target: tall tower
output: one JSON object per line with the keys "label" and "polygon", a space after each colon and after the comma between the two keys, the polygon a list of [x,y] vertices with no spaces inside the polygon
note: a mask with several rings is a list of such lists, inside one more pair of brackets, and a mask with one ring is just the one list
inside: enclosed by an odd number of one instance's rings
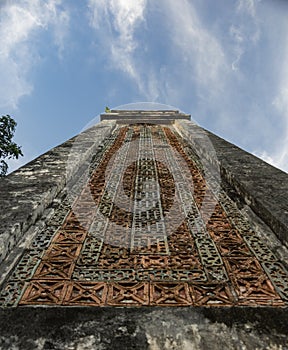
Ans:
{"label": "tall tower", "polygon": [[[100,123],[39,157],[1,181],[0,263],[0,322],[3,344],[21,345],[23,349],[40,341],[64,348],[70,344],[78,348],[80,340],[69,335],[66,339],[55,339],[42,331],[33,320],[47,320],[45,326],[52,329],[81,330],[86,342],[109,349],[146,349],[195,348],[216,349],[228,344],[232,350],[240,343],[247,348],[259,348],[268,341],[271,346],[283,346],[286,342],[288,293],[287,250],[288,175],[194,124],[188,115],[175,110],[149,111],[113,110],[109,113],[102,114]],[[27,331],[26,335],[13,340],[9,332],[20,330],[20,320],[26,317],[39,334]],[[117,343],[117,338],[126,339],[122,345]],[[97,323],[98,333],[92,330]]]}

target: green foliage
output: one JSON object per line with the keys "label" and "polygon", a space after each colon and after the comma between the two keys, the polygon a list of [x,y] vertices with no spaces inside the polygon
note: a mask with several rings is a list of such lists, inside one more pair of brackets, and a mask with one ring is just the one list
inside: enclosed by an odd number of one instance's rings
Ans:
{"label": "green foliage", "polygon": [[19,156],[23,156],[20,146],[13,142],[12,141],[17,123],[16,124],[15,120],[8,115],[0,117],[0,176],[6,175],[8,169],[8,165],[4,159],[19,158]]}
{"label": "green foliage", "polygon": [[110,113],[111,112],[110,108],[106,106],[105,109],[105,113]]}

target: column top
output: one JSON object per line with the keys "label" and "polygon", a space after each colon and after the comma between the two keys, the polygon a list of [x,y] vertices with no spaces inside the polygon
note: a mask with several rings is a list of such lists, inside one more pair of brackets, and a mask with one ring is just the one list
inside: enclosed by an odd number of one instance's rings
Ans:
{"label": "column top", "polygon": [[173,124],[175,121],[180,119],[191,120],[191,115],[183,113],[178,110],[111,110],[110,112],[101,114],[100,119],[101,121],[106,120],[115,120],[119,124],[127,124],[142,123],[165,124]]}

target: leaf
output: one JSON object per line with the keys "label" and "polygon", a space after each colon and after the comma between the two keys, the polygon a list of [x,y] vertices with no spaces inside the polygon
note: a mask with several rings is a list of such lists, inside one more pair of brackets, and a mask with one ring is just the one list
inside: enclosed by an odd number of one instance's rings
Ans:
{"label": "leaf", "polygon": [[15,142],[11,142],[14,135],[17,124],[15,120],[8,115],[0,117],[0,176],[6,175],[8,168],[8,164],[3,160],[7,158],[9,159],[14,158],[18,159],[20,155],[23,156],[21,149]]}

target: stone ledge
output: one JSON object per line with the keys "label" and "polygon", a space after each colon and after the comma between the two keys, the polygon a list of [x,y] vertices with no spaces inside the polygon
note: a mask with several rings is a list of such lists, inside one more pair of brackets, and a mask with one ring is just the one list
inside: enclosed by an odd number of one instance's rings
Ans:
{"label": "stone ledge", "polygon": [[126,111],[118,110],[111,110],[111,113],[100,114],[100,121],[107,120],[115,120],[119,124],[147,123],[158,124],[173,124],[177,120],[183,119],[186,120],[190,120],[191,116],[187,114],[181,113],[177,110],[171,110],[161,111],[163,110],[147,111],[134,110],[129,111],[125,110]]}
{"label": "stone ledge", "polygon": [[287,331],[288,317],[287,308],[256,308],[250,307],[226,308],[160,307],[129,308],[57,307],[26,307],[14,309],[0,309],[0,349],[62,349],[97,349],[106,350],[117,349],[121,350],[142,349],[156,350],[161,349],[201,349],[210,350],[237,349],[244,348],[248,350],[263,349],[285,349],[287,345]]}

